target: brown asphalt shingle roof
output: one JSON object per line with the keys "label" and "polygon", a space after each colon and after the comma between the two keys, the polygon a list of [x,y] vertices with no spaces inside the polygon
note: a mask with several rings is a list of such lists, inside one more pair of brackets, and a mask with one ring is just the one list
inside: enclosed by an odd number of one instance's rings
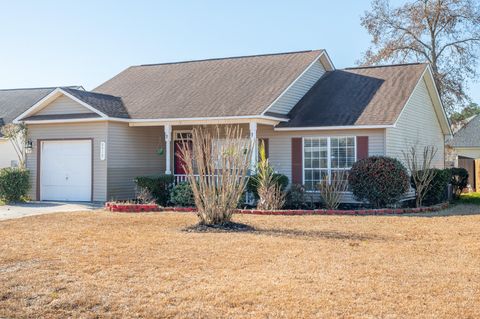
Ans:
{"label": "brown asphalt shingle roof", "polygon": [[257,115],[261,114],[323,51],[319,50],[276,54],[207,60],[163,64],[134,66],[127,69],[95,89],[94,92],[120,97],[131,118],[136,119],[210,117]]}
{"label": "brown asphalt shingle roof", "polygon": [[390,125],[394,124],[428,64],[406,64],[398,65],[352,68],[327,72],[296,105],[289,114],[290,122],[279,123],[279,127],[301,127],[367,125]]}
{"label": "brown asphalt shingle roof", "polygon": [[121,118],[129,118],[129,115],[123,104],[121,98],[109,95],[69,88],[61,88],[65,91],[110,117]]}

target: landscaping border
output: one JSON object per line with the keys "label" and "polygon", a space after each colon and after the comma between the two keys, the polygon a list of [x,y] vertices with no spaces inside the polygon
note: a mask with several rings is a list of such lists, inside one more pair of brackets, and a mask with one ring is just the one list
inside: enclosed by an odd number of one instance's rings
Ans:
{"label": "landscaping border", "polygon": [[[339,210],[318,209],[312,210],[268,210],[246,209],[237,209],[234,214],[267,215],[350,215],[393,215],[410,214],[426,212],[434,212],[448,208],[449,203],[444,203],[427,207],[413,208],[398,208],[376,209]],[[142,212],[165,212],[169,211],[180,212],[195,212],[197,208],[191,207],[163,207],[153,204],[120,204],[112,202],[107,202],[105,205],[105,209],[112,212],[133,212],[137,213]]]}

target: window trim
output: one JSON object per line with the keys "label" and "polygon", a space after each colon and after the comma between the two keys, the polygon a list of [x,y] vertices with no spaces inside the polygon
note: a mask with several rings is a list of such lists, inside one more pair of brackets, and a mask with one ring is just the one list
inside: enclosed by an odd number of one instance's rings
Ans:
{"label": "window trim", "polygon": [[[318,139],[327,138],[327,170],[330,181],[331,179],[332,168],[331,165],[331,138],[354,138],[354,164],[357,160],[357,136],[348,135],[342,136],[344,135],[338,136],[326,136],[320,135],[322,136],[303,136],[302,139],[302,185],[305,185],[305,171],[306,167],[305,162],[305,139]],[[306,190],[306,192],[314,193],[318,193],[318,190]],[[352,167],[348,168],[339,169],[341,170],[348,170]],[[334,170],[338,170],[338,168]]]}

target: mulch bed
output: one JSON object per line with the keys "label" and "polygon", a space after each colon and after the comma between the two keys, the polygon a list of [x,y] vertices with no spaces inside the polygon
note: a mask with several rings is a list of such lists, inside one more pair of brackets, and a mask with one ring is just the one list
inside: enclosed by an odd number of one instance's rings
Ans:
{"label": "mulch bed", "polygon": [[[412,214],[426,212],[434,212],[448,208],[449,204],[447,202],[433,206],[416,208],[398,208],[376,209],[339,210],[318,209],[312,210],[274,210],[270,211],[253,209],[239,209],[234,212],[237,214],[265,215],[350,215],[389,215]],[[191,207],[163,207],[153,204],[121,204],[113,202],[106,202],[105,209],[112,212],[163,212],[167,211],[182,212],[195,212],[197,208]]]}
{"label": "mulch bed", "polygon": [[251,226],[245,224],[232,222],[228,222],[220,225],[209,225],[199,224],[185,228],[184,231],[189,232],[202,232],[200,233],[207,232],[248,232],[255,231],[255,228]]}

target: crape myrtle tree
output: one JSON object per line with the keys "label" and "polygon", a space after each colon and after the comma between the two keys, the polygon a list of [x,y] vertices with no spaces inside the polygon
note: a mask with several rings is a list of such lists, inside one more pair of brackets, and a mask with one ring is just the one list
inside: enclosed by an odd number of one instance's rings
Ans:
{"label": "crape myrtle tree", "polygon": [[239,126],[218,126],[213,130],[201,127],[194,128],[192,132],[192,144],[186,142],[181,145],[179,153],[190,185],[192,190],[200,225],[227,225],[231,220],[233,214],[245,190],[250,164],[250,158],[253,146],[245,140],[242,130]]}

